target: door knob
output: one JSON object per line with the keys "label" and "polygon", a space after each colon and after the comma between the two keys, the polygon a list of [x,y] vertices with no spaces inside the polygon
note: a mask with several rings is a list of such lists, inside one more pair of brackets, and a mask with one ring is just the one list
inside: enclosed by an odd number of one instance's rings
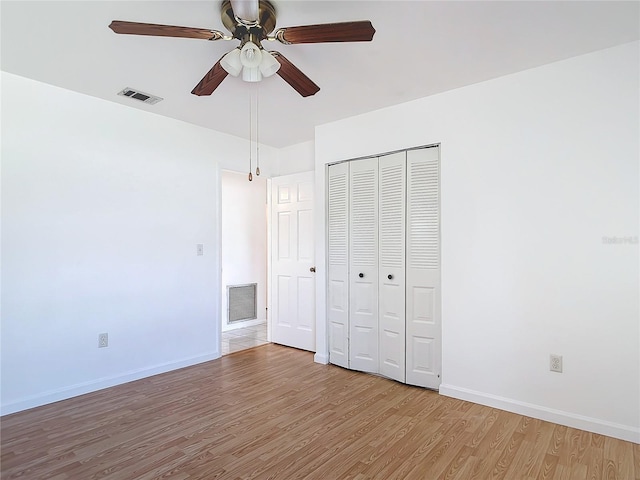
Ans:
{"label": "door knob", "polygon": [[363,278],[364,276],[364,274],[363,273],[359,273],[359,278]]}
{"label": "door knob", "polygon": [[315,273],[316,271],[315,267],[310,267],[310,272]]}
{"label": "door knob", "polygon": [[387,278],[390,280],[394,279],[393,278],[393,275],[389,274]]}

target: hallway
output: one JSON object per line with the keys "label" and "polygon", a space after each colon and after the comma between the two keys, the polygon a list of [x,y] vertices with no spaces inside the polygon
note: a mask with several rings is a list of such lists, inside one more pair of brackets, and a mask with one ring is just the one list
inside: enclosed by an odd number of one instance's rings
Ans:
{"label": "hallway", "polygon": [[261,345],[268,343],[267,338],[267,322],[258,325],[222,332],[222,355],[226,355],[232,353]]}

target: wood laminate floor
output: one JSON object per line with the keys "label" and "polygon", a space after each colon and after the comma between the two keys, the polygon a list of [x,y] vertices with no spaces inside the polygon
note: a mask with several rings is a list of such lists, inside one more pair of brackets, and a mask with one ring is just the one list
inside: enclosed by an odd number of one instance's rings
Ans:
{"label": "wood laminate floor", "polygon": [[365,374],[313,363],[311,353],[269,344],[194,366],[3,417],[1,421],[1,478],[72,480],[109,479],[323,479],[394,479],[449,480],[496,479],[523,480],[540,479],[640,480],[640,446],[634,444],[445,397],[430,391]]}

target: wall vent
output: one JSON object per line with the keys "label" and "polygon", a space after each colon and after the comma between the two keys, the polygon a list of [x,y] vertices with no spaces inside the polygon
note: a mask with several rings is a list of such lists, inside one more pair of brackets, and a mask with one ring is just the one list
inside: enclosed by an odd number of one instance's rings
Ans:
{"label": "wall vent", "polygon": [[257,319],[257,302],[256,298],[257,284],[253,283],[251,284],[227,286],[228,312],[228,323],[238,322],[248,320]]}
{"label": "wall vent", "polygon": [[149,94],[127,87],[118,93],[118,95],[127,97],[149,104],[155,104],[164,99],[163,98]]}

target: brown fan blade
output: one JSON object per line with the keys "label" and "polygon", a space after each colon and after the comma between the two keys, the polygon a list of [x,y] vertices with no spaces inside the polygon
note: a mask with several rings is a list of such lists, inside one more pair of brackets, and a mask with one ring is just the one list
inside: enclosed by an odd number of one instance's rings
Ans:
{"label": "brown fan blade", "polygon": [[143,23],[114,20],[109,26],[116,34],[126,34],[189,38],[211,40],[217,40],[223,37],[223,33],[218,31],[199,28],[186,27],[167,25]]}
{"label": "brown fan blade", "polygon": [[226,77],[228,74],[222,67],[220,63],[222,57],[207,73],[193,90],[191,93],[195,95],[202,96],[211,95],[214,91]]}
{"label": "brown fan blade", "polygon": [[357,21],[349,22],[289,27],[279,29],[275,34],[276,39],[285,44],[318,43],[333,42],[348,42],[371,41],[375,32],[375,30],[370,21]]}
{"label": "brown fan blade", "polygon": [[295,89],[301,96],[305,97],[313,95],[321,89],[308,77],[287,59],[280,53],[276,51],[269,52],[274,56],[281,65],[277,72],[279,76]]}

